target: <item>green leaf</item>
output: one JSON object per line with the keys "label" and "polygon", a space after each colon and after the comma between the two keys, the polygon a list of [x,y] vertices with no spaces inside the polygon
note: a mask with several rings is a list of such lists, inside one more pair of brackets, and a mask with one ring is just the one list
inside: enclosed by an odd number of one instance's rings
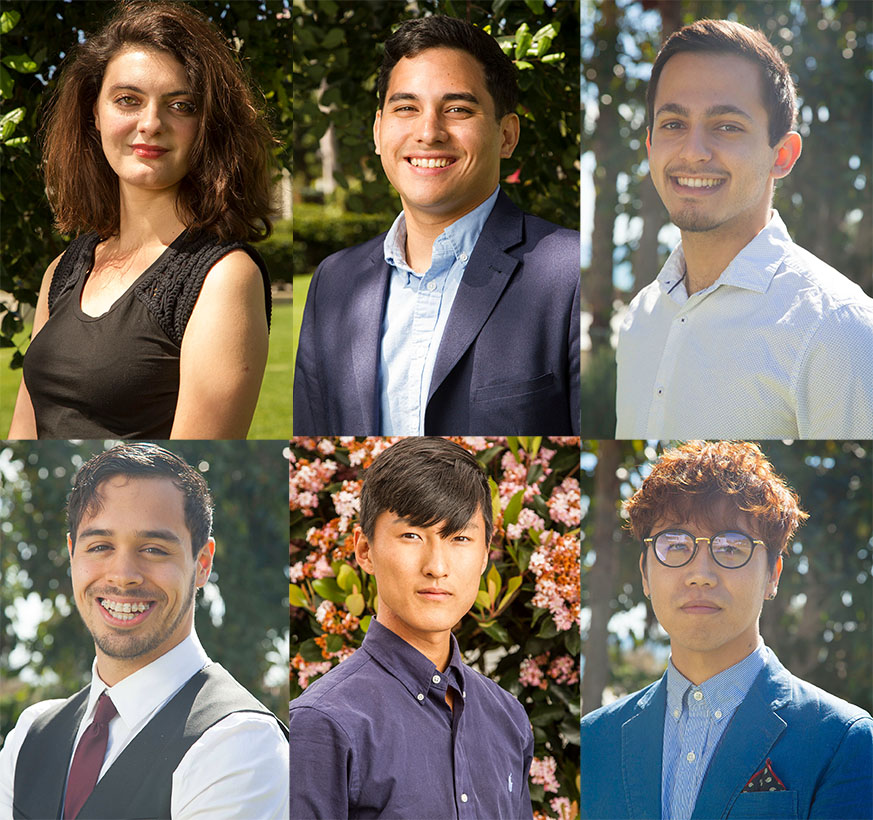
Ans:
{"label": "green leaf", "polygon": [[565,52],[559,52],[557,53],[549,54],[542,57],[542,62],[548,64],[559,62],[565,59]]}
{"label": "green leaf", "polygon": [[0,34],[6,34],[16,26],[20,19],[21,15],[17,10],[11,10],[0,13]]}
{"label": "green leaf", "polygon": [[527,61],[517,60],[515,64],[519,71],[533,69],[533,64]]}
{"label": "green leaf", "polygon": [[289,584],[289,593],[290,605],[296,607],[301,607],[308,608],[309,602],[305,592],[301,587],[295,584]]}
{"label": "green leaf", "polygon": [[336,48],[345,40],[345,35],[342,29],[336,27],[329,30],[322,42],[321,47],[326,50],[331,50]]}
{"label": "green leaf", "polygon": [[556,637],[558,634],[558,630],[554,622],[551,617],[545,617],[537,635],[539,637],[548,639]]}
{"label": "green leaf", "polygon": [[545,9],[544,0],[525,0],[525,4],[531,12],[535,15],[542,15]]}
{"label": "green leaf", "polygon": [[334,603],[341,605],[345,604],[346,595],[340,588],[334,578],[321,578],[313,581],[312,586],[315,592],[321,597]]}
{"label": "green leaf", "polygon": [[482,607],[489,607],[491,603],[491,600],[487,590],[479,590],[475,599],[475,603]]}
{"label": "green leaf", "polygon": [[516,461],[520,463],[522,461],[519,457],[519,444],[517,436],[507,436],[507,445],[513,454]]}
{"label": "green leaf", "polygon": [[370,623],[372,619],[372,616],[368,615],[360,619],[359,628],[366,634],[369,628]]}
{"label": "green leaf", "polygon": [[0,98],[6,99],[12,96],[14,86],[12,77],[1,64],[0,66]]}
{"label": "green leaf", "polygon": [[516,523],[522,507],[524,493],[524,489],[516,492],[510,499],[504,512],[503,520],[505,528]]}
{"label": "green leaf", "polygon": [[500,575],[493,563],[486,576],[486,581],[488,593],[491,605],[493,605],[499,593],[502,584]]}
{"label": "green leaf", "polygon": [[350,614],[356,617],[360,616],[363,612],[365,607],[365,602],[362,594],[358,593],[353,593],[348,595],[345,601],[345,605]]}
{"label": "green leaf", "polygon": [[505,628],[496,622],[489,622],[489,625],[480,624],[480,628],[490,637],[499,643],[504,644],[510,643],[510,638],[508,633]]}
{"label": "green leaf", "polygon": [[516,31],[515,59],[519,60],[526,55],[532,41],[532,37],[527,23],[522,23]]}
{"label": "green leaf", "polygon": [[492,477],[488,477],[488,481],[491,494],[492,508],[492,520],[497,520],[501,512],[501,508],[498,485]]}
{"label": "green leaf", "polygon": [[342,563],[336,575],[337,585],[343,590],[350,593],[355,585],[360,586],[360,580],[358,575],[354,569],[346,563]]}
{"label": "green leaf", "polygon": [[530,439],[528,447],[526,448],[529,454],[531,459],[534,459],[538,453],[542,442],[542,436],[535,436]]}
{"label": "green leaf", "polygon": [[573,656],[579,656],[581,649],[581,636],[578,628],[573,627],[564,633],[564,643],[569,653]]}
{"label": "green leaf", "polygon": [[2,58],[2,63],[12,69],[20,73],[33,73],[37,71],[38,67],[36,63],[30,57],[25,54],[7,55]]}
{"label": "green leaf", "polygon": [[552,40],[557,35],[557,31],[554,25],[553,26],[550,22],[538,30],[532,37],[533,42],[538,42],[544,39]]}
{"label": "green leaf", "polygon": [[523,578],[521,575],[510,578],[507,584],[507,591],[501,601],[498,608],[503,609],[507,604],[515,591],[521,586]]}
{"label": "green leaf", "polygon": [[313,637],[303,642],[300,646],[298,650],[301,656],[308,662],[312,662],[323,661],[324,659],[321,648],[316,643]]}
{"label": "green leaf", "polygon": [[332,634],[326,635],[326,648],[328,652],[334,653],[339,651],[343,646],[343,640],[340,635]]}

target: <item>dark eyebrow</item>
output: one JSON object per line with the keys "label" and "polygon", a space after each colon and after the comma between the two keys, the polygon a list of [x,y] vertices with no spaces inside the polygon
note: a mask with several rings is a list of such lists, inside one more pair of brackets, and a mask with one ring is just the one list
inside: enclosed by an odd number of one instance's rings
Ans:
{"label": "dark eyebrow", "polygon": [[[145,96],[146,92],[136,86],[121,84],[116,84],[109,88],[110,93],[122,90],[128,90]],[[164,98],[179,96],[193,96],[189,90],[185,89],[179,89],[160,95]]]}
{"label": "dark eyebrow", "polygon": [[[173,531],[162,529],[154,530],[139,530],[134,533],[138,539],[147,540],[159,540],[176,544],[181,544],[181,540]],[[97,537],[111,538],[115,535],[114,531],[103,528],[90,527],[83,530],[79,533],[78,538]]]}
{"label": "dark eyebrow", "polygon": [[[480,105],[479,99],[471,93],[467,92],[454,92],[443,95],[442,102],[463,101],[476,105]],[[391,95],[387,101],[389,104],[406,100],[419,101],[418,95],[408,92],[397,92]]]}
{"label": "dark eyebrow", "polygon": [[[709,117],[719,116],[729,114],[739,116],[747,120],[751,121],[752,117],[742,109],[736,106],[727,104],[712,106],[706,110],[705,115]],[[666,103],[656,111],[656,118],[663,113],[670,113],[685,117],[690,116],[689,109],[682,105],[677,103]]]}

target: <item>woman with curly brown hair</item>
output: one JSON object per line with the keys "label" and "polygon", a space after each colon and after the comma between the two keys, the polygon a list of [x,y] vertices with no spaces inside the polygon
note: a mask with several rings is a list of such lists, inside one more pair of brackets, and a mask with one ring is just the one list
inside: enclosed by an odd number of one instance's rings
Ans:
{"label": "woman with curly brown hair", "polygon": [[47,191],[59,232],[76,236],[65,252],[50,264],[43,279],[9,438],[244,438],[251,422],[266,362],[271,301],[268,274],[262,259],[246,242],[263,238],[270,233],[270,133],[239,62],[216,27],[200,13],[181,4],[140,1],[121,5],[101,31],[76,47],[64,65],[44,123],[43,160]]}

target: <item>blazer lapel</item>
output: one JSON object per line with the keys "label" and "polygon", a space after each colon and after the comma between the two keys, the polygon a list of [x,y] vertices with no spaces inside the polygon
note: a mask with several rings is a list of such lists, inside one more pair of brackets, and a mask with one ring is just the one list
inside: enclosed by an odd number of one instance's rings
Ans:
{"label": "blazer lapel", "polygon": [[473,251],[457,291],[442,338],[435,363],[428,394],[428,400],[473,343],[500,298],[520,260],[506,253],[506,249],[519,244],[523,239],[523,214],[501,190]]}
{"label": "blazer lapel", "polygon": [[350,277],[354,277],[354,298],[347,301],[348,316],[336,332],[346,334],[351,351],[353,368],[361,417],[361,423],[347,432],[379,432],[379,362],[381,342],[381,325],[387,299],[390,272],[380,245],[368,259],[369,265],[359,272],[350,271]]}
{"label": "blazer lapel", "polygon": [[725,816],[733,802],[742,791],[749,778],[766,758],[770,750],[788,724],[775,712],[791,697],[790,677],[782,665],[771,655],[767,664],[758,676],[732,718],[710,763],[698,795],[692,818],[720,818]]}
{"label": "blazer lapel", "polygon": [[622,780],[627,808],[627,816],[634,818],[661,818],[661,765],[663,746],[664,716],[666,707],[666,673],[658,683],[643,696],[637,705],[637,713],[622,726],[621,739]]}

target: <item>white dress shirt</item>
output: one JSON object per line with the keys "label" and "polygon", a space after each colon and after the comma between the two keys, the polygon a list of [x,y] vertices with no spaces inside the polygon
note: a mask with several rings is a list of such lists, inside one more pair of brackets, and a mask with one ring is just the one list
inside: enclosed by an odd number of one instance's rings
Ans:
{"label": "white dress shirt", "polygon": [[618,341],[617,438],[873,438],[873,300],[846,277],[792,242],[781,219],[774,210],[767,226],[729,263],[713,285],[689,296],[685,288],[685,259],[680,242],[657,277],[634,298],[622,323]]}
{"label": "white dress shirt", "polygon": [[[207,730],[189,749],[174,772],[172,781],[171,816],[174,820],[205,820],[239,818],[286,820],[289,812],[288,783],[289,745],[274,718],[266,715],[244,712],[231,714]],[[93,720],[99,696],[106,690],[119,713],[110,723],[106,756],[100,774],[101,778],[127,745],[151,719],[209,660],[193,630],[187,639],[153,662],[108,688],[97,673],[96,658],[92,667],[92,679],[86,711],[74,741],[73,754],[83,733]],[[48,700],[30,706],[23,712],[0,752],[0,819],[11,818],[16,761],[27,732],[37,717],[63,700]]]}

